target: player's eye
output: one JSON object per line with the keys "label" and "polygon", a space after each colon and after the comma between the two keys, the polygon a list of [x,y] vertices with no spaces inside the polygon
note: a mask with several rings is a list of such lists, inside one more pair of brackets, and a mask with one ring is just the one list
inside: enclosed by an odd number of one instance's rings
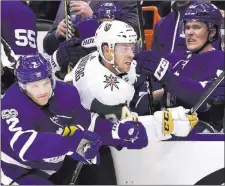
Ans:
{"label": "player's eye", "polygon": [[195,30],[201,29],[201,26],[199,25],[193,25],[192,29],[193,28]]}
{"label": "player's eye", "polygon": [[34,88],[38,88],[40,86],[37,84],[35,84],[30,87]]}
{"label": "player's eye", "polygon": [[188,25],[186,25],[185,28],[186,31],[190,29],[190,26]]}
{"label": "player's eye", "polygon": [[44,85],[45,86],[49,85],[51,81],[50,80],[49,78],[47,81],[46,79],[46,83],[45,81]]}
{"label": "player's eye", "polygon": [[129,47],[125,46],[124,49],[125,51],[129,50]]}

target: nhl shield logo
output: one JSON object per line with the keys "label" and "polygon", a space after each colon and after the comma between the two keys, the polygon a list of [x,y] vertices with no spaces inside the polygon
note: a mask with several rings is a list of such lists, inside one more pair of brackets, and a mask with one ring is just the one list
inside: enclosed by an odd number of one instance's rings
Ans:
{"label": "nhl shield logo", "polygon": [[104,29],[107,33],[108,29],[109,31],[110,29],[112,25],[112,24],[107,23],[104,28]]}

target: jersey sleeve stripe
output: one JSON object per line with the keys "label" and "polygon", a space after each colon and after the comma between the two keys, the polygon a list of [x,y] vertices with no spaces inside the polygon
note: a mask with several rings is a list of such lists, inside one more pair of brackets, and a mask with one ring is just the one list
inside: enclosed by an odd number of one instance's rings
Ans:
{"label": "jersey sleeve stripe", "polygon": [[37,132],[33,132],[32,134],[24,145],[19,153],[19,157],[24,161],[25,161],[27,160],[23,159],[25,153],[32,144],[34,141],[37,135]]}
{"label": "jersey sleeve stripe", "polygon": [[2,161],[6,163],[16,165],[20,167],[26,168],[27,169],[31,169],[31,167],[24,165],[12,158],[3,152],[1,152],[1,161]]}
{"label": "jersey sleeve stripe", "polygon": [[14,144],[22,134],[28,133],[32,133],[36,131],[33,130],[21,131],[22,130],[18,131],[13,135],[13,136],[10,142],[10,146],[14,151],[13,145],[14,147]]}
{"label": "jersey sleeve stripe", "polygon": [[[1,167],[1,184],[8,185],[13,181],[12,179],[5,175]],[[15,182],[11,185],[19,185],[19,184]]]}

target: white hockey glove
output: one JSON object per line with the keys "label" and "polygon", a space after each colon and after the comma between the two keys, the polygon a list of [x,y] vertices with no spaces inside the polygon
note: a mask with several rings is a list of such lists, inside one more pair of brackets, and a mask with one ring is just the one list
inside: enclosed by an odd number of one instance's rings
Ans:
{"label": "white hockey glove", "polygon": [[57,60],[56,56],[58,51],[57,49],[50,58],[50,62],[52,67],[53,74],[54,73],[61,70],[61,68],[58,63]]}
{"label": "white hockey glove", "polygon": [[[186,137],[192,129],[198,122],[198,118],[196,113],[191,115],[189,115],[187,114],[189,110],[185,109],[184,108],[180,106],[181,107],[171,108],[167,109],[163,111],[158,111],[154,113],[154,120],[158,121],[163,125],[161,126],[156,126],[162,129],[160,130],[155,130],[159,133],[158,136],[162,135],[163,136],[174,134],[175,136]],[[160,133],[161,131],[161,135]]]}

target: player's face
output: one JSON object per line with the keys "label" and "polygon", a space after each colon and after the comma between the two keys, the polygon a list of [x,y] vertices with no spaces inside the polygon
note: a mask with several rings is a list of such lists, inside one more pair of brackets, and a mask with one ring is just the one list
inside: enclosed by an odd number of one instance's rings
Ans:
{"label": "player's face", "polygon": [[201,22],[191,21],[190,21],[186,23],[185,27],[185,31],[186,45],[189,51],[193,52],[198,50],[199,49],[207,42],[208,38],[208,29],[206,24]]}
{"label": "player's face", "polygon": [[115,63],[118,67],[118,69],[122,72],[129,72],[130,70],[131,62],[133,61],[134,55],[135,44],[119,43],[115,45]]}
{"label": "player's face", "polygon": [[25,86],[26,92],[29,97],[37,104],[41,106],[46,105],[48,102],[51,92],[51,80],[48,78],[38,81],[29,83],[28,82]]}

